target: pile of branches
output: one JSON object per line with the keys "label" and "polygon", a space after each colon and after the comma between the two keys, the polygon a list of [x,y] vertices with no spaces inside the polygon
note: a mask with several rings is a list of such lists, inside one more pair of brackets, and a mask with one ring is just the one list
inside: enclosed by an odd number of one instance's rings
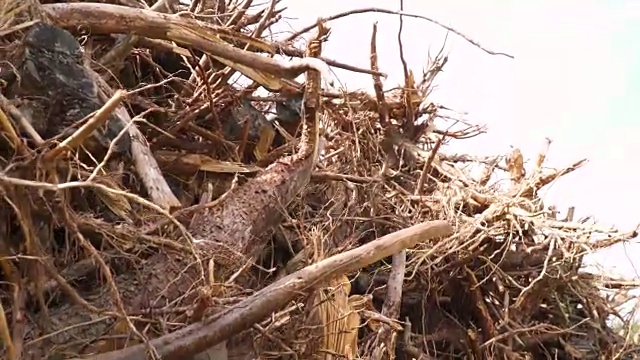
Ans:
{"label": "pile of branches", "polygon": [[[486,158],[448,153],[448,143],[482,134],[484,128],[468,124],[429,99],[434,80],[448,60],[442,52],[430,61],[428,69],[419,77],[405,67],[405,83],[386,91],[377,61],[375,25],[371,37],[371,68],[363,69],[322,57],[322,45],[331,38],[326,19],[276,42],[264,35],[281,21],[285,10],[275,0],[258,8],[253,2],[134,0],[93,3],[22,0],[1,0],[0,105],[0,216],[0,336],[3,359],[185,359],[355,358],[376,359],[597,359],[632,359],[640,352],[628,334],[611,330],[609,319],[620,316],[615,307],[636,284],[583,272],[583,256],[638,236],[597,226],[591,219],[573,220],[573,208],[561,219],[553,206],[544,206],[538,191],[586,163],[584,159],[556,171],[544,167],[548,145],[528,169],[521,152]],[[372,78],[374,92],[336,90],[330,67],[347,69]]]}

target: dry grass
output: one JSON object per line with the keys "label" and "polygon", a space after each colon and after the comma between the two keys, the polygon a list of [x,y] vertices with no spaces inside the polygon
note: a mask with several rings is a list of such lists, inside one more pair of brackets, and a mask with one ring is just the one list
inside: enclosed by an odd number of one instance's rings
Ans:
{"label": "dry grass", "polygon": [[[405,67],[406,78],[400,89],[384,92],[376,51],[375,27],[371,42],[371,69],[357,69],[323,57],[297,60],[265,56],[276,51],[297,59],[306,53],[287,42],[277,43],[263,35],[283,18],[276,1],[258,6],[249,1],[193,9],[173,8],[200,14],[178,17],[140,10],[132,21],[133,9],[81,4],[40,5],[34,2],[0,0],[1,73],[20,67],[21,39],[38,18],[76,32],[92,30],[84,43],[89,67],[102,78],[104,108],[86,119],[84,127],[55,139],[42,139],[20,108],[21,93],[4,92],[1,99],[0,180],[0,279],[0,336],[7,359],[34,359],[49,353],[63,358],[102,353],[101,359],[124,359],[123,347],[138,344],[151,350],[150,340],[194,324],[235,326],[236,334],[213,336],[215,343],[193,345],[183,336],[184,348],[156,347],[155,354],[177,359],[225,339],[229,358],[504,359],[632,359],[640,353],[631,336],[614,332],[606,320],[619,315],[615,307],[638,284],[583,272],[584,256],[638,236],[573,218],[573,209],[562,219],[538,197],[539,190],[581,167],[586,159],[557,170],[545,169],[546,146],[527,169],[521,151],[491,158],[447,153],[449,142],[480,135],[482,127],[465,123],[429,99],[436,77],[448,61],[442,52],[430,61],[427,72],[418,76]],[[202,232],[195,236],[191,215],[207,216],[200,203],[210,200],[208,207],[253,206],[258,198],[237,198],[242,190],[289,156],[309,145],[322,151],[308,182],[292,177],[302,191],[274,201],[285,203],[283,221],[273,221],[256,242],[256,254],[239,253],[233,247],[207,254]],[[246,98],[266,113],[274,100],[288,99],[301,88],[297,75],[318,71],[328,81],[327,65],[371,75],[374,94],[324,88],[320,103],[307,108],[318,109],[319,145],[309,138],[309,123],[300,119],[254,130],[250,119],[232,133],[228,123],[239,120],[230,109],[239,109],[239,99]],[[109,150],[98,153],[83,145],[90,133],[116,112],[128,112],[144,140],[140,148],[149,149],[161,175],[158,185],[151,186],[155,167]],[[403,235],[383,237],[417,224],[444,219],[454,228],[452,236],[409,240]],[[297,290],[269,313],[259,299],[288,286]],[[254,81],[242,87],[229,82],[239,72]],[[231,210],[227,218],[212,218],[204,222],[223,225],[235,223]],[[108,33],[135,31],[117,44]],[[165,253],[185,270],[171,273]],[[289,37],[290,42],[318,28],[317,24]],[[348,251],[357,258],[331,262]],[[260,85],[271,90],[268,96],[255,95]],[[601,289],[616,290],[615,304]],[[320,273],[321,264],[344,264],[330,269]],[[235,46],[233,52],[217,46],[226,42]],[[307,80],[307,93],[314,83]]]}

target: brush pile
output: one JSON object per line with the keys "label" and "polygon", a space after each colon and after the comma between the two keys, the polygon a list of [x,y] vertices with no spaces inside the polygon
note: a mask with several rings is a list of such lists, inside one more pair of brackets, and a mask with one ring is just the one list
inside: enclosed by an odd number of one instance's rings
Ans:
{"label": "brush pile", "polygon": [[[323,42],[332,40],[325,20],[279,41],[265,36],[285,15],[277,1],[257,6],[250,1],[161,1],[64,2],[25,0],[0,0],[0,71],[2,90],[0,101],[0,338],[2,359],[315,359],[632,359],[639,355],[637,340],[611,329],[609,321],[633,284],[586,273],[581,266],[585,255],[637,236],[596,226],[589,218],[574,222],[572,209],[562,218],[537,196],[540,189],[584,164],[584,159],[559,170],[545,169],[546,148],[528,170],[520,151],[490,158],[447,153],[448,143],[479,135],[483,128],[466,124],[429,99],[430,90],[448,58],[439,53],[420,77],[405,68],[406,80],[397,90],[385,91],[377,64],[375,26],[371,40],[371,69],[360,69],[321,56]],[[345,68],[372,78],[374,92],[336,90],[330,68]]]}

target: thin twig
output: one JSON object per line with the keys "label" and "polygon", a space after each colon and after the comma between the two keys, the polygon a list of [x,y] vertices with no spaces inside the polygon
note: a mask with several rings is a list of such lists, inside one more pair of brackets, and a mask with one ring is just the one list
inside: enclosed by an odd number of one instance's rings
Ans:
{"label": "thin twig", "polygon": [[[515,56],[505,53],[492,51],[485,48],[476,41],[451,27],[443,24],[433,19],[424,16],[408,13],[380,8],[365,8],[361,9],[356,9],[348,11],[325,18],[326,22],[357,14],[372,13],[370,12],[406,16],[425,20],[443,28],[461,37],[468,42],[485,52],[491,55],[499,55],[508,57],[513,59]],[[314,25],[309,25],[289,36],[285,41],[290,41],[313,29]]]}

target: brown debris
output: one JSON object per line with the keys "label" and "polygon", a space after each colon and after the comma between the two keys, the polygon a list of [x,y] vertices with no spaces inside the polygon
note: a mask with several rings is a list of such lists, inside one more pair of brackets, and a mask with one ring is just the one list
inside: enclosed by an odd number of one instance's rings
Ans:
{"label": "brown debris", "polygon": [[[550,139],[530,167],[519,148],[504,156],[483,157],[449,153],[447,144],[483,133],[483,127],[466,123],[428,97],[448,58],[440,51],[422,75],[414,74],[403,59],[402,17],[437,21],[399,11],[369,8],[335,15],[279,40],[266,35],[287,13],[276,0],[258,6],[252,1],[194,1],[188,6],[176,1],[68,1],[0,0],[0,266],[0,357],[10,359],[236,359],[427,359],[636,358],[640,353],[636,335],[612,330],[610,318],[624,319],[616,307],[627,300],[628,292],[640,286],[637,282],[587,273],[581,266],[585,254],[636,238],[638,229],[624,233],[585,221],[575,221],[573,207],[562,217],[554,206],[544,207],[539,190],[583,166],[585,159],[555,171],[545,168]],[[391,92],[377,61],[376,25],[371,36],[370,69],[362,69],[322,56],[323,43],[330,41],[330,20],[370,11],[400,16],[399,46],[405,80]],[[372,92],[335,90],[329,67],[340,67],[372,78]],[[444,27],[490,55],[508,55],[487,49],[450,27]],[[495,178],[512,181],[506,189],[495,184]],[[294,41],[302,37],[307,45],[299,48]],[[231,81],[241,73],[244,85]]]}

